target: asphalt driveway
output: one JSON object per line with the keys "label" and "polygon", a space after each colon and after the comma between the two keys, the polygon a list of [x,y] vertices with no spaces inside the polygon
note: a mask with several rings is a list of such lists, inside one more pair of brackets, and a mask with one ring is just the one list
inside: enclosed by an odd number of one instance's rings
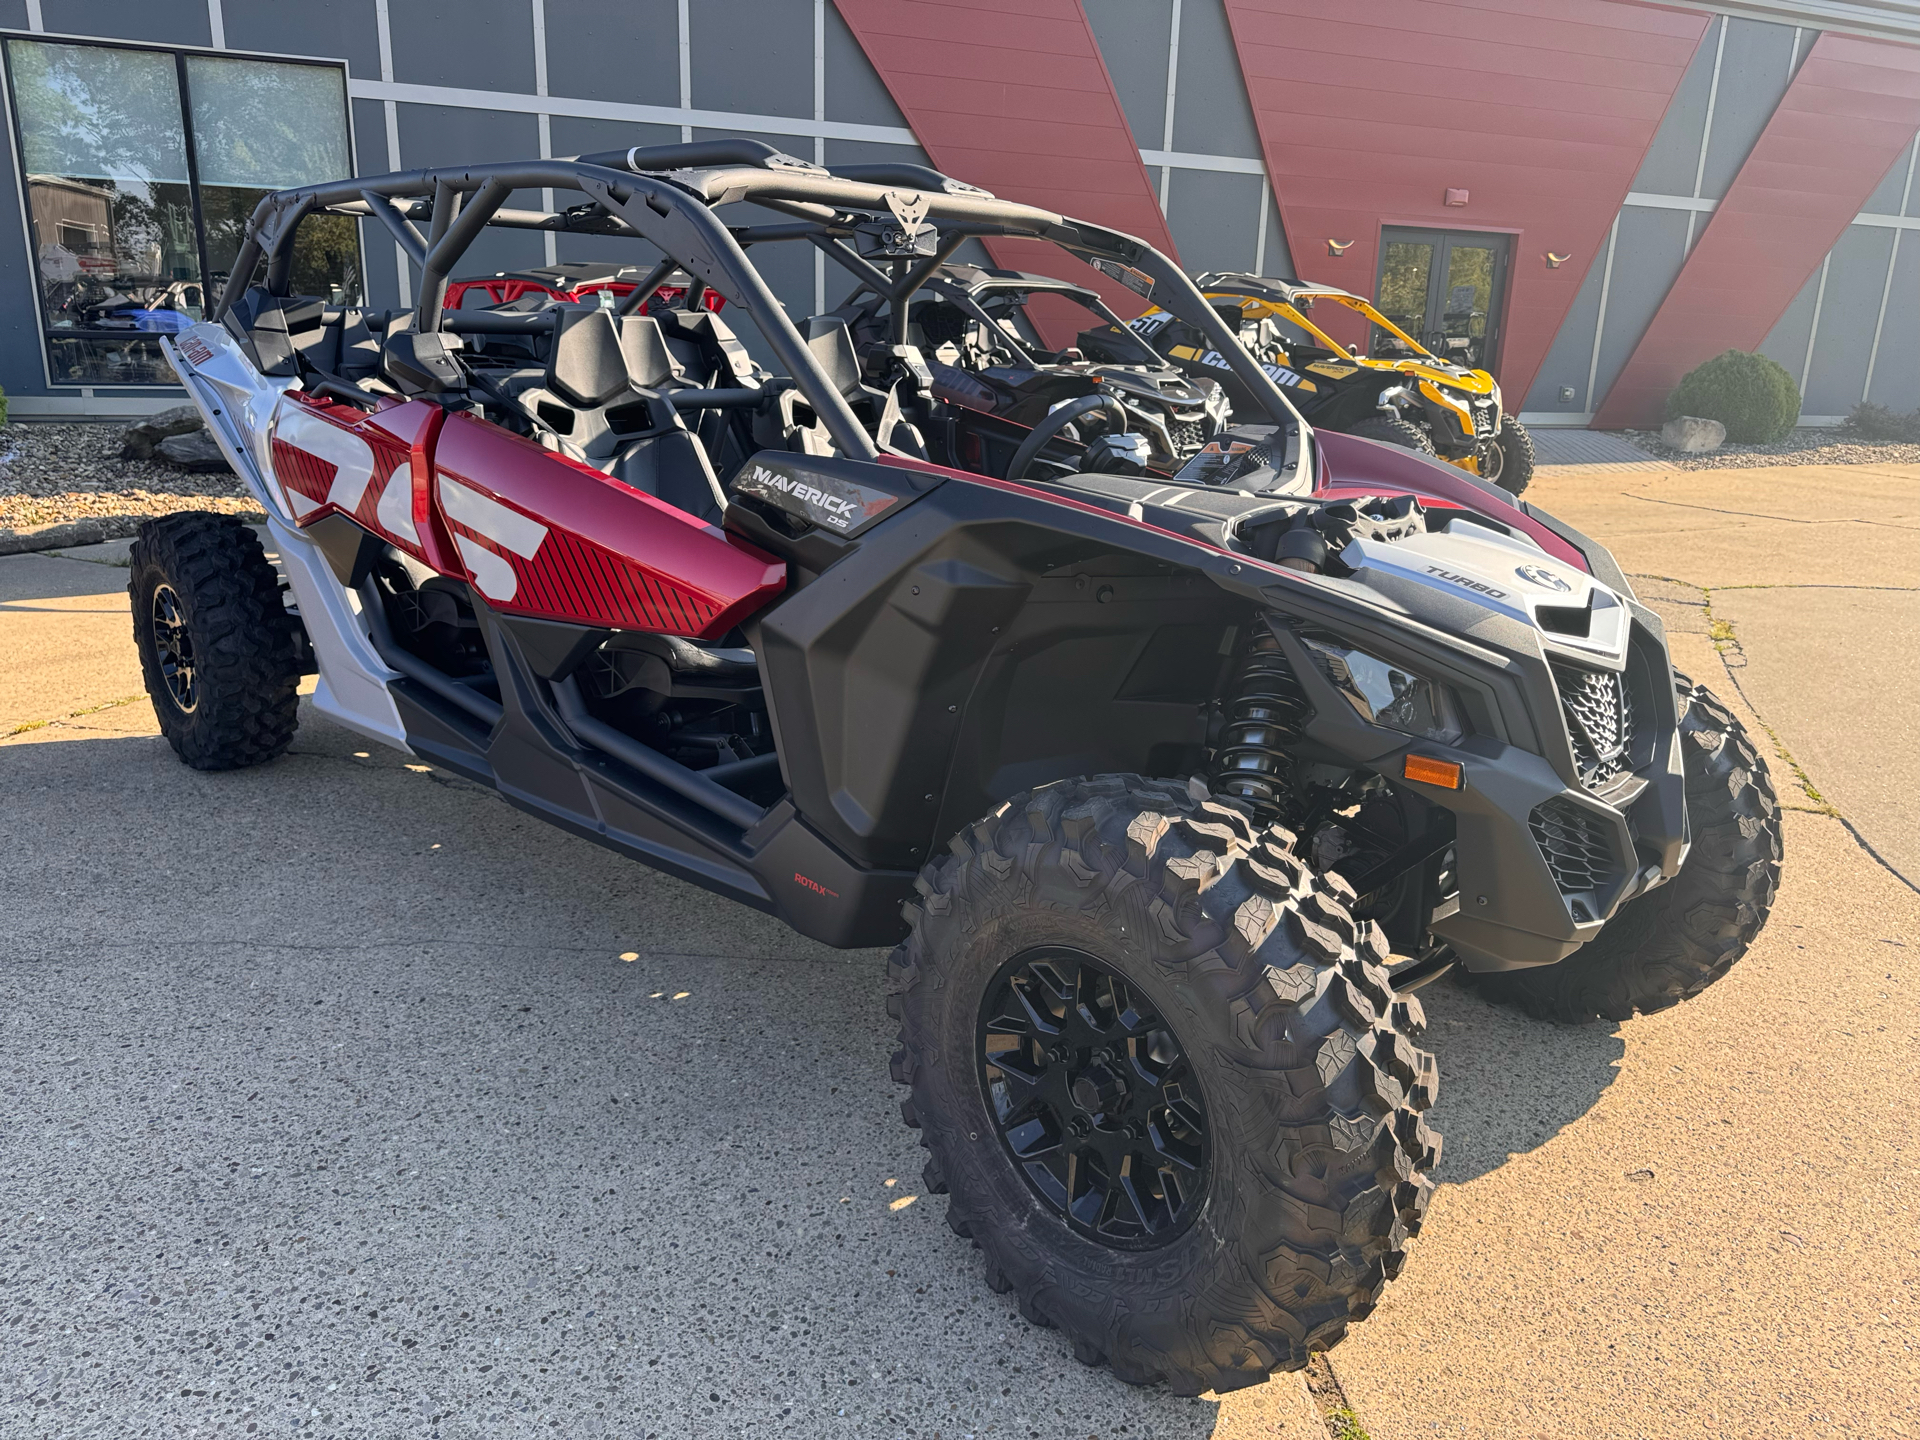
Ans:
{"label": "asphalt driveway", "polygon": [[[21,1436],[695,1436],[1324,1436],[1293,1376],[1216,1401],[1137,1391],[1089,1369],[982,1286],[978,1255],[948,1231],[888,1082],[879,952],[839,953],[528,819],[485,792],[307,716],[291,755],[263,770],[204,776],[174,763],[138,690],[116,569],[82,560],[0,559],[0,735],[0,766],[0,1435]],[[1375,1440],[1421,1435],[1911,1434],[1920,1403],[1912,1072],[1920,1061],[1920,894],[1861,846],[1895,857],[1914,837],[1870,796],[1920,755],[1906,704],[1855,638],[1799,633],[1744,584],[1851,584],[1830,534],[1785,550],[1776,530],[1814,521],[1726,517],[1708,530],[1662,529],[1646,512],[1725,502],[1701,477],[1634,475],[1541,499],[1619,547],[1674,627],[1680,660],[1771,723],[1814,787],[1791,792],[1786,877],[1774,921],[1749,959],[1698,1003],[1620,1027],[1544,1028],[1444,985],[1429,993],[1447,1144],[1433,1220],[1386,1305],[1333,1354],[1333,1375]],[[1890,626],[1920,585],[1885,544],[1853,628]],[[1822,692],[1803,678],[1815,654],[1831,674]],[[1910,502],[1920,477],[1879,476]]]}

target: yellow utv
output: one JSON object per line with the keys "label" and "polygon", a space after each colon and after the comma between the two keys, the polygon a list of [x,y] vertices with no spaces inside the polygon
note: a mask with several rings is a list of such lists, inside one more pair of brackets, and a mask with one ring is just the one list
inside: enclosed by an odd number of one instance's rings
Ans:
{"label": "yellow utv", "polygon": [[[1206,272],[1195,283],[1262,366],[1313,425],[1411,448],[1437,457],[1518,495],[1528,486],[1534,467],[1533,443],[1524,426],[1503,408],[1499,385],[1487,371],[1466,368],[1434,354],[1360,296],[1328,285],[1264,278],[1238,273]],[[1237,409],[1253,402],[1225,360],[1193,326],[1155,307],[1129,323],[1163,357],[1189,374],[1218,380]],[[1370,353],[1362,354],[1329,337],[1308,315],[1321,302],[1347,307],[1371,325]]]}

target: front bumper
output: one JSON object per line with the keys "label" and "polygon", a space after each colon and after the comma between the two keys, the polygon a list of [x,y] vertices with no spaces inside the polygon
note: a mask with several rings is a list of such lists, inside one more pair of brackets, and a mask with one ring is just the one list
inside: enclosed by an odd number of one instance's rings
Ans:
{"label": "front bumper", "polygon": [[[1469,715],[1472,731],[1454,746],[1419,740],[1365,721],[1343,700],[1280,616],[1274,628],[1314,712],[1304,727],[1311,748],[1328,758],[1362,766],[1454,815],[1457,894],[1441,897],[1428,922],[1433,936],[1452,945],[1470,971],[1488,971],[1554,964],[1594,937],[1624,903],[1672,877],[1685,855],[1686,821],[1676,702],[1658,618],[1636,606],[1623,683],[1633,697],[1632,740],[1611,772],[1579,750],[1552,663],[1536,647],[1517,644],[1505,655],[1410,628],[1351,637],[1369,650],[1451,686]],[[1456,791],[1403,778],[1404,758],[1413,751],[1460,764],[1465,782]]]}

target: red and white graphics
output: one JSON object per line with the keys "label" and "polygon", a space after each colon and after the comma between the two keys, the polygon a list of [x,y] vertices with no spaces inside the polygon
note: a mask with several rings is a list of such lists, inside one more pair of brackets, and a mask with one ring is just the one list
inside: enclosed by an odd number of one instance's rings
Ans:
{"label": "red and white graphics", "polygon": [[468,414],[452,414],[441,427],[433,446],[436,506],[474,589],[497,609],[591,625],[716,639],[785,588],[785,565],[713,526],[591,468]]}
{"label": "red and white graphics", "polygon": [[305,526],[329,513],[341,513],[419,558],[427,558],[415,516],[413,462],[419,438],[429,430],[434,407],[418,400],[369,415],[352,406],[315,400],[298,392],[287,392],[276,409],[272,432],[273,470],[297,523]]}

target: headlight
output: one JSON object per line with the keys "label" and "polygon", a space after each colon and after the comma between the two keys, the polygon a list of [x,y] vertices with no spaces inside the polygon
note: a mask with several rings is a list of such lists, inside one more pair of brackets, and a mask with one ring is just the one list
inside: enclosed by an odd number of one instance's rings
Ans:
{"label": "headlight", "polygon": [[1445,686],[1326,635],[1301,634],[1300,639],[1326,678],[1367,722],[1448,745],[1458,742],[1465,733],[1454,698]]}

